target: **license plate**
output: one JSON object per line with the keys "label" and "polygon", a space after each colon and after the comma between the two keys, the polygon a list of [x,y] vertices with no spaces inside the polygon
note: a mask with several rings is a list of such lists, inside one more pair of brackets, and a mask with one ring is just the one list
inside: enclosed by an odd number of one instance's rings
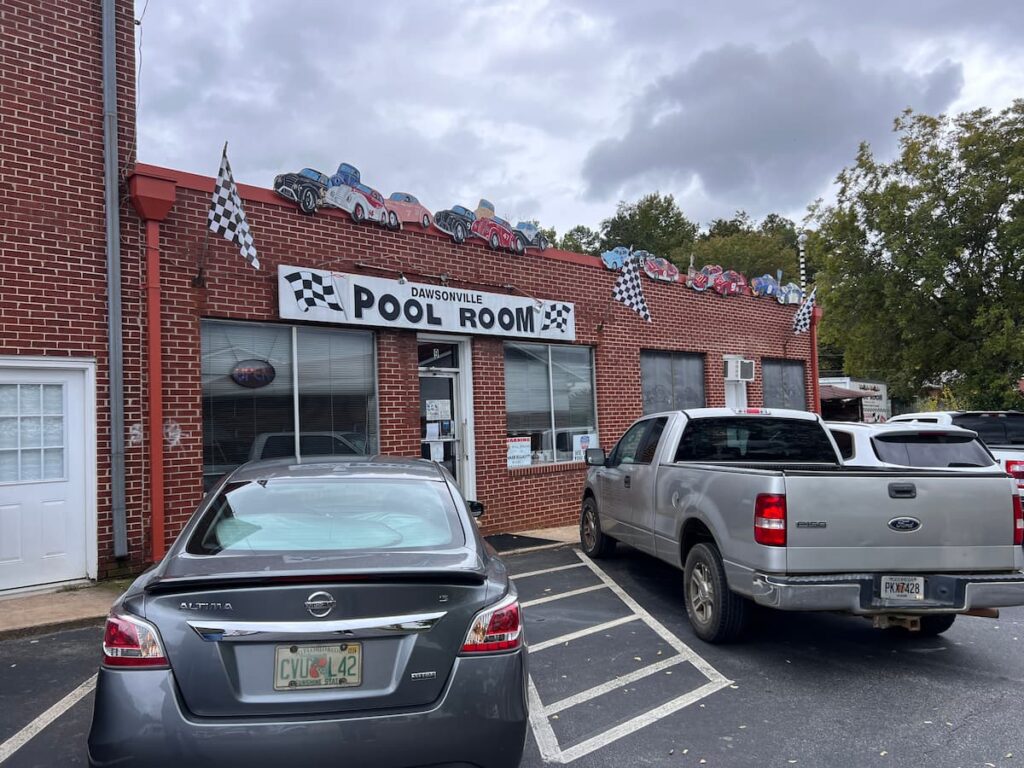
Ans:
{"label": "license plate", "polygon": [[924,600],[924,578],[908,576],[881,576],[881,598],[897,600]]}
{"label": "license plate", "polygon": [[323,645],[282,645],[275,648],[274,690],[318,689],[348,687],[355,687],[361,685],[362,659],[360,642]]}

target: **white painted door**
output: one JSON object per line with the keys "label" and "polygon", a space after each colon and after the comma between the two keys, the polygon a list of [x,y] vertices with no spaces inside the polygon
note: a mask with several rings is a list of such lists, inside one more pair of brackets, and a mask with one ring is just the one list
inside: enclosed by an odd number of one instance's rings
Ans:
{"label": "white painted door", "polygon": [[87,516],[85,465],[85,373],[77,371],[0,367],[0,591],[83,578],[87,576]]}

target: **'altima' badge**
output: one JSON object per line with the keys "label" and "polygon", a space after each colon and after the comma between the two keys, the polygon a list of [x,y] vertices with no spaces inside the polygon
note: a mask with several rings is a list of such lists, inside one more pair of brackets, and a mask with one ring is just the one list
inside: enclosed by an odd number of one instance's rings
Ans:
{"label": "'altima' badge", "polygon": [[336,604],[335,600],[331,594],[323,591],[311,593],[305,602],[305,606],[311,615],[317,618],[321,618],[325,617],[332,611]]}
{"label": "'altima' badge", "polygon": [[424,672],[413,672],[410,676],[412,680],[427,680],[436,678],[436,671],[426,671]]}

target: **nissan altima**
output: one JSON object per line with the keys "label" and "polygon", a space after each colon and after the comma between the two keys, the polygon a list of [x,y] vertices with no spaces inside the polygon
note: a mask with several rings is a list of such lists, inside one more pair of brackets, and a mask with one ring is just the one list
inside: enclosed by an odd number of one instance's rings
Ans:
{"label": "nissan altima", "polygon": [[231,473],[211,491],[165,557],[118,598],[107,621],[88,748],[91,766],[327,766],[511,768],[519,765],[527,730],[526,658],[519,602],[503,563],[487,550],[472,519],[483,507],[463,499],[450,476],[435,464],[409,458],[329,458],[252,462]]}

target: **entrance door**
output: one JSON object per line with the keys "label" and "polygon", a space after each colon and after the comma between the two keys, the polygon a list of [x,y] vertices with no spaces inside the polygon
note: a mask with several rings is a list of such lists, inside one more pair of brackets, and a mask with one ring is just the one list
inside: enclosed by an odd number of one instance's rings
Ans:
{"label": "entrance door", "polygon": [[0,591],[83,578],[87,576],[86,428],[85,419],[85,373],[77,371],[0,367]]}
{"label": "entrance door", "polygon": [[458,402],[458,374],[449,372],[420,372],[420,386],[421,455],[446,467],[464,490],[462,460],[461,409]]}

